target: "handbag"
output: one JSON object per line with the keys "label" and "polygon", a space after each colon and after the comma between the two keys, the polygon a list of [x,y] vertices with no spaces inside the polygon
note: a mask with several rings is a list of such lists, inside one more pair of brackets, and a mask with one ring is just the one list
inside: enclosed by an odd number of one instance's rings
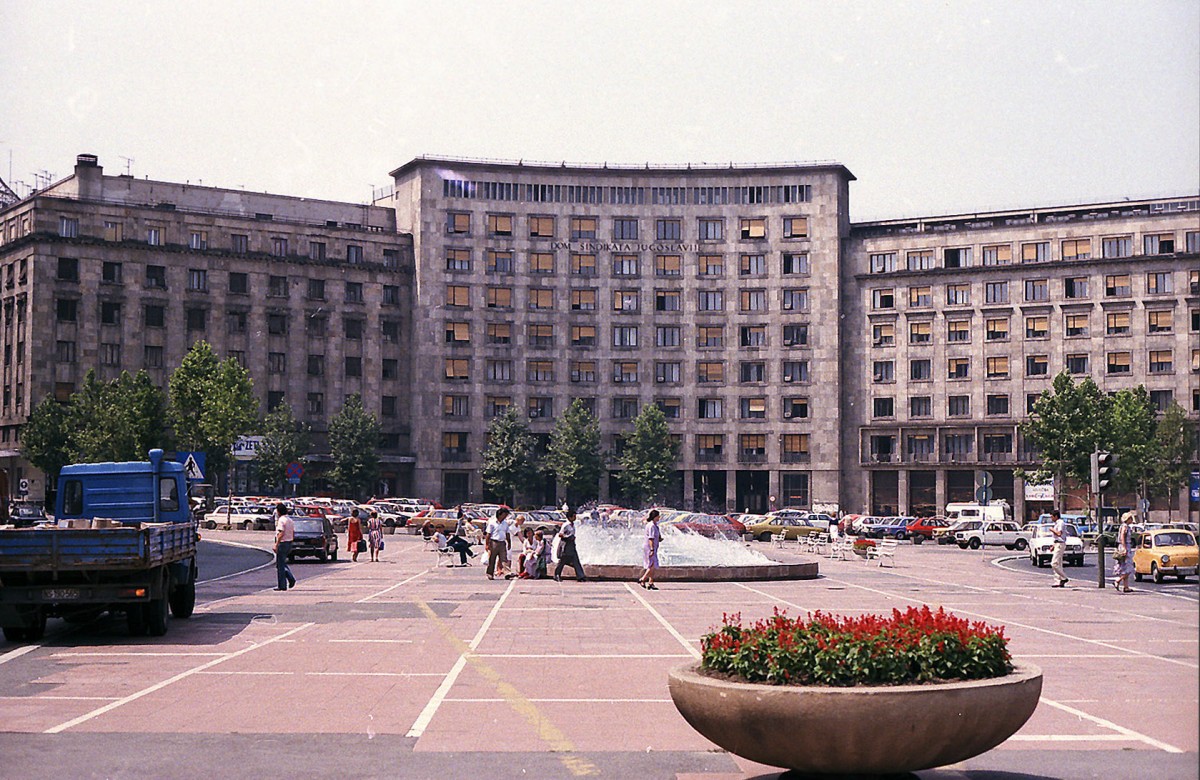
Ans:
{"label": "handbag", "polygon": [[385,545],[384,539],[380,539],[379,543],[378,548],[381,552],[384,549]]}
{"label": "handbag", "polygon": [[360,553],[367,551],[367,542],[363,539],[358,539],[356,547],[356,551]]}
{"label": "handbag", "polygon": [[1118,563],[1124,563],[1127,559],[1127,553],[1117,552],[1114,556],[1114,560]]}

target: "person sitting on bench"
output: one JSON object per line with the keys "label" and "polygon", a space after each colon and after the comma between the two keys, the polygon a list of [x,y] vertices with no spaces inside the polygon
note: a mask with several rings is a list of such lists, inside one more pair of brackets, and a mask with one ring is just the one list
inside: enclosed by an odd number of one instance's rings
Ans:
{"label": "person sitting on bench", "polygon": [[438,525],[436,531],[435,538],[436,544],[439,550],[450,550],[458,553],[460,560],[460,565],[464,566],[468,565],[468,557],[476,557],[469,543],[456,533],[448,539],[445,535],[443,525]]}

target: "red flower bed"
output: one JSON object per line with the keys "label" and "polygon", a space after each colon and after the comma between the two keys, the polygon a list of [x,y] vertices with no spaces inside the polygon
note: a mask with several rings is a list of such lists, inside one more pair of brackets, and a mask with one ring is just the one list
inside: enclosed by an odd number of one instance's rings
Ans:
{"label": "red flower bed", "polygon": [[991,678],[1007,675],[1013,669],[1003,628],[959,618],[939,608],[936,612],[925,606],[891,614],[843,617],[817,612],[804,619],[793,619],[776,609],[773,617],[742,627],[740,614],[724,615],[721,627],[701,638],[703,669],[755,683],[841,686],[898,684]]}

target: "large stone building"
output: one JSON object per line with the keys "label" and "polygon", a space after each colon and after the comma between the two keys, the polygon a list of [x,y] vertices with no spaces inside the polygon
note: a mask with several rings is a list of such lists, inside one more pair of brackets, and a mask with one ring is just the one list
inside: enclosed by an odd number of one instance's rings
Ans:
{"label": "large stone building", "polygon": [[[848,169],[840,165],[633,167],[551,165],[419,157],[393,171],[394,186],[371,207],[104,176],[91,158],[82,157],[73,177],[1,211],[3,223],[4,391],[0,437],[10,469],[22,469],[15,432],[31,405],[50,392],[67,393],[93,365],[103,374],[146,367],[161,380],[198,336],[249,365],[264,408],[284,399],[321,430],[346,394],[359,392],[385,425],[386,490],[436,496],[449,503],[484,496],[479,470],[489,420],[514,405],[543,439],[571,400],[582,399],[600,419],[605,449],[618,452],[639,408],[659,404],[682,448],[672,501],[728,509],[833,505],[849,510],[924,512],[973,496],[980,471],[991,472],[993,492],[1024,514],[1039,511],[1015,473],[1035,460],[1018,429],[1031,401],[1060,370],[1094,377],[1107,391],[1144,384],[1161,407],[1173,400],[1200,417],[1200,200],[1196,197],[851,224]],[[616,496],[617,482],[606,476],[601,495]],[[552,481],[537,500],[557,498]]]}

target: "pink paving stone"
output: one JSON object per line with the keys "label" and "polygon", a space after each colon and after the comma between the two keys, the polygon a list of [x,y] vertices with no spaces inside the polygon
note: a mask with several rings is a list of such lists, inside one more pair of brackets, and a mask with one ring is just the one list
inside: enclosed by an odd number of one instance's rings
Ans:
{"label": "pink paving stone", "polygon": [[667,687],[667,671],[671,666],[685,662],[690,658],[617,659],[599,658],[574,659],[570,658],[547,659],[482,657],[468,662],[450,692],[449,698],[495,698],[500,695],[492,675],[499,675],[501,681],[511,686],[524,698],[636,699],[670,699]]}

